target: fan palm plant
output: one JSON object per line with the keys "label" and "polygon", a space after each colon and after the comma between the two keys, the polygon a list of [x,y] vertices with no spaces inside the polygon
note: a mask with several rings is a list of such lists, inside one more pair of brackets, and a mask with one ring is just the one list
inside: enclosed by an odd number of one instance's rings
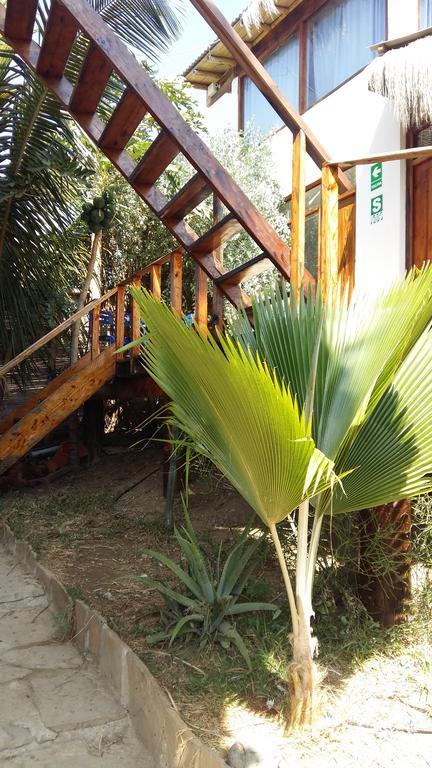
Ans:
{"label": "fan palm plant", "polygon": [[[172,400],[172,420],[189,436],[196,448],[223,472],[270,529],[282,572],[291,611],[293,660],[289,668],[291,726],[310,722],[315,713],[318,678],[314,657],[317,643],[311,631],[313,581],[323,515],[344,513],[418,495],[432,489],[432,267],[426,267],[420,272],[412,272],[375,300],[334,299],[324,307],[319,296],[297,307],[285,286],[253,301],[254,329],[243,313],[238,316],[233,338],[206,339],[197,329],[189,329],[177,316],[146,293],[134,293],[149,331],[142,353],[148,371]],[[279,538],[276,525],[297,510],[297,560],[293,586]]]}
{"label": "fan palm plant", "polygon": [[[94,170],[94,152],[73,122],[38,79],[3,42],[0,47],[0,278],[0,354],[3,361],[13,356],[55,324],[66,310],[70,288],[78,282],[83,266],[87,244],[74,225],[80,211],[83,187]],[[152,0],[92,0],[91,4],[124,41],[145,56],[155,61],[179,32],[179,15],[184,1]],[[78,37],[68,65],[68,74],[74,82],[86,50],[85,39]],[[43,31],[50,8],[50,0],[40,0],[36,24],[36,36]],[[113,78],[101,109],[118,96],[119,86]]]}

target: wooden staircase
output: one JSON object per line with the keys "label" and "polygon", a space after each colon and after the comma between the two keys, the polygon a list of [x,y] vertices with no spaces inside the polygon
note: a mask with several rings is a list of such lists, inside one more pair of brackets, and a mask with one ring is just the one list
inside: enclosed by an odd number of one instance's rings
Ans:
{"label": "wooden staircase", "polygon": [[[114,376],[116,366],[112,348],[100,350],[100,313],[104,304],[114,301],[116,319],[114,349],[122,346],[125,334],[124,314],[126,293],[130,284],[141,285],[143,278],[158,299],[162,294],[162,266],[169,263],[170,299],[175,310],[182,310],[182,255],[189,254],[196,263],[195,294],[195,321],[205,330],[208,322],[208,278],[213,282],[213,313],[216,325],[221,323],[224,297],[235,306],[250,307],[250,300],[243,288],[244,282],[270,268],[276,268],[284,279],[292,280],[295,293],[314,289],[316,281],[304,266],[305,230],[305,165],[306,151],[318,163],[327,163],[328,156],[250,52],[243,49],[221,17],[209,14],[205,0],[193,0],[194,4],[210,24],[225,37],[232,51],[294,133],[292,220],[292,252],[160,90],[133,55],[85,0],[53,0],[44,30],[35,29],[39,0],[7,0],[6,6],[0,4],[0,34],[37,75],[93,142],[109,159],[178,241],[179,249],[161,258],[74,315],[0,369],[0,378],[73,325],[88,316],[88,353],[0,424],[0,475]],[[320,276],[330,285],[338,274],[333,267],[337,253],[338,190],[347,180],[337,167],[324,165],[322,180]],[[259,248],[261,254],[229,271],[225,270],[218,255],[222,244],[241,231],[247,232]],[[160,177],[178,154],[184,156],[194,168],[194,175],[172,199],[167,199],[156,185]],[[187,223],[186,216],[211,194],[214,200],[214,210],[220,210],[222,203],[228,210],[227,215],[215,217],[213,226],[200,237]],[[146,115],[152,116],[160,130],[149,149],[137,161],[127,150],[128,143]],[[112,74],[121,84],[119,100],[108,120],[102,120],[97,111]],[[76,40],[83,54],[78,78],[73,84],[65,74],[72,49],[76,55]],[[141,334],[136,304],[131,302],[131,338],[136,339]]]}

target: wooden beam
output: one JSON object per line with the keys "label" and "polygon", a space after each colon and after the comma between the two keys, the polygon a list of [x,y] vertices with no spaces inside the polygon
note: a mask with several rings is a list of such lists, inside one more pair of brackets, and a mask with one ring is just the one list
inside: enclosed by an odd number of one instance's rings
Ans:
{"label": "wooden beam", "polygon": [[173,142],[165,131],[161,131],[137,165],[132,175],[131,180],[138,186],[149,186],[155,183],[170,164],[175,157],[179,154],[179,147]]}
{"label": "wooden beam", "polygon": [[209,231],[191,245],[189,251],[196,254],[199,253],[205,254],[213,252],[234,235],[238,233],[242,230],[242,225],[232,214],[228,214],[222,219],[213,225]]}
{"label": "wooden beam", "polygon": [[38,0],[20,0],[16,2],[9,1],[6,8],[5,27],[5,33],[7,37],[16,40],[31,41],[33,31],[38,5]]}
{"label": "wooden beam", "polygon": [[60,386],[55,389],[44,401],[34,408],[17,424],[0,437],[0,474],[4,473],[17,461],[76,410],[104,384],[113,377],[115,370],[115,356],[112,349],[108,349],[91,362],[75,372]]}
{"label": "wooden beam", "polygon": [[147,109],[140,98],[132,90],[126,89],[103,131],[98,142],[99,146],[102,150],[108,149],[116,151],[122,151],[147,113]]}
{"label": "wooden beam", "polygon": [[306,144],[304,132],[300,130],[295,137],[293,147],[292,178],[291,223],[291,284],[293,294],[298,306],[302,289],[305,260],[305,226],[306,222],[305,215],[306,203],[305,186]]}
{"label": "wooden beam", "polygon": [[411,148],[371,155],[349,159],[350,160],[331,161],[331,165],[337,165],[345,169],[353,166],[373,164],[378,162],[399,161],[415,159],[424,159],[432,156],[432,146],[427,146],[425,147]]}
{"label": "wooden beam", "polygon": [[156,300],[161,301],[161,280],[162,268],[160,264],[155,264],[151,267],[150,276],[150,290]]}
{"label": "wooden beam", "polygon": [[196,323],[203,333],[207,333],[208,327],[208,279],[205,273],[197,263],[195,266],[195,321]]}
{"label": "wooden beam", "polygon": [[60,386],[79,370],[89,363],[91,359],[90,353],[88,353],[78,360],[74,365],[67,368],[46,384],[43,388],[32,395],[17,407],[0,422],[0,435],[3,434],[11,428],[22,418],[50,395]]}
{"label": "wooden beam", "polygon": [[[141,337],[140,309],[138,304],[135,299],[131,296],[131,340],[135,341]],[[131,284],[136,289],[141,289],[141,277],[136,276],[132,278]],[[138,357],[140,353],[140,346],[134,346],[130,352],[132,357]]]}
{"label": "wooden beam", "polygon": [[[261,63],[211,0],[190,0],[194,6],[230,52],[244,72],[248,75],[285,124],[290,128],[293,133],[303,130],[309,155],[319,167],[326,162],[330,162],[329,155],[295,108],[288,100]],[[347,190],[352,187],[349,181],[341,172],[340,177],[340,184]]]}
{"label": "wooden beam", "polygon": [[75,113],[86,113],[91,114],[95,112],[106,87],[112,71],[112,64],[102,51],[94,44],[94,43],[90,43],[71,99],[70,106],[71,111]]}
{"label": "wooden beam", "polygon": [[338,280],[338,193],[337,170],[335,166],[324,166],[322,172],[322,185],[320,233],[319,279],[324,300],[335,294]]}
{"label": "wooden beam", "polygon": [[99,304],[93,308],[91,319],[92,324],[91,335],[91,354],[92,360],[100,354],[100,315],[101,305]]}
{"label": "wooden beam", "polygon": [[175,221],[180,221],[189,213],[193,210],[210,195],[211,190],[206,181],[200,174],[195,174],[178,192],[160,213],[161,219],[165,219]]}
{"label": "wooden beam", "polygon": [[[223,331],[224,323],[224,296],[220,287],[215,283],[213,283],[212,310],[211,324],[213,328],[217,328],[221,332]],[[223,207],[216,195],[213,195],[213,224],[216,225],[223,219]],[[222,244],[214,250],[213,255],[215,262],[223,269],[224,257],[224,248]]]}
{"label": "wooden beam", "polygon": [[78,26],[72,14],[56,0],[53,0],[50,10],[37,64],[37,73],[45,77],[57,79],[63,75],[70,52],[74,43],[78,30]]}
{"label": "wooden beam", "polygon": [[170,304],[173,309],[178,312],[181,312],[182,308],[182,294],[183,286],[182,282],[183,260],[183,251],[176,251],[171,255],[170,270]]}
{"label": "wooden beam", "polygon": [[[125,286],[118,286],[117,290],[116,303],[115,328],[115,346],[117,350],[124,345],[125,331]],[[125,353],[117,354],[117,359],[122,359]]]}

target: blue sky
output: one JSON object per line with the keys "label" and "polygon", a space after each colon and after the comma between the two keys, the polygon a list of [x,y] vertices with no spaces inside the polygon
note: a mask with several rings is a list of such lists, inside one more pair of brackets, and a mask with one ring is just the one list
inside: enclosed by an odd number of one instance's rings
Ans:
{"label": "blue sky", "polygon": [[[159,67],[160,74],[164,77],[171,78],[182,73],[215,38],[215,34],[189,2],[186,2],[187,10],[183,25],[184,31],[181,37],[172,47],[168,55],[164,56]],[[233,21],[248,4],[248,0],[217,0],[216,4],[229,21]]]}

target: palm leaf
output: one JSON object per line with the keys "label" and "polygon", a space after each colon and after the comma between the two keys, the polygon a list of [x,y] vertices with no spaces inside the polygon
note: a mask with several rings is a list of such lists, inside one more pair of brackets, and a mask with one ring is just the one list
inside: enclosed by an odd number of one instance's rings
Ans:
{"label": "palm leaf", "polygon": [[330,487],[335,479],[331,463],[316,449],[310,433],[310,428],[289,390],[280,384],[264,364],[229,341],[205,339],[197,328],[187,327],[178,316],[143,291],[133,291],[140,308],[144,321],[150,332],[143,352],[145,364],[149,372],[171,399],[174,418],[180,429],[192,439],[198,451],[210,459],[229,480],[266,524],[276,523],[284,519],[309,494]]}

